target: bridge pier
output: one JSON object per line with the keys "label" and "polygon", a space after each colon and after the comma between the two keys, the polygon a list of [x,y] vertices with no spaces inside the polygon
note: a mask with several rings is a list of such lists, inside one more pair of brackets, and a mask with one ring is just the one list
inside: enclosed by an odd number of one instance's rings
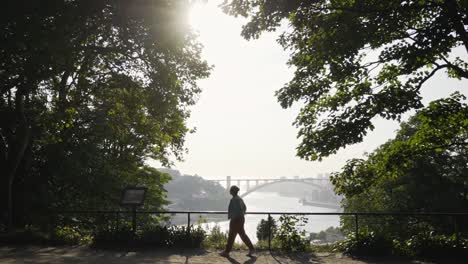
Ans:
{"label": "bridge pier", "polygon": [[231,176],[226,176],[226,189],[229,190],[231,186]]}

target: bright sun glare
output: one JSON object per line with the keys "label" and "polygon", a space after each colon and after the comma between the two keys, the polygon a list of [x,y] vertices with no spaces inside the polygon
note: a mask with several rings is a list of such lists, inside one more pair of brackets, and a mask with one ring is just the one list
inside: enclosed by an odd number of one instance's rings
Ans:
{"label": "bright sun glare", "polygon": [[192,27],[197,30],[198,30],[204,25],[202,24],[206,24],[206,19],[207,21],[210,14],[207,9],[207,4],[198,2],[194,3],[193,3],[190,9],[189,16],[189,22]]}
{"label": "bright sun glare", "polygon": [[196,1],[191,4],[192,5],[189,12],[189,23],[195,30],[199,31],[203,29],[206,30],[212,29],[218,26],[217,24],[225,19],[224,15],[218,6],[218,1],[207,2],[203,1]]}

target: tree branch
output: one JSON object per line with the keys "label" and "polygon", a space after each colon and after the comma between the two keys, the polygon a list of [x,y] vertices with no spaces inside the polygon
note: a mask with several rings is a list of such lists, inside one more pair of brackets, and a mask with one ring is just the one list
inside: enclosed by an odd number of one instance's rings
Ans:
{"label": "tree branch", "polygon": [[435,73],[441,69],[446,68],[450,67],[449,66],[448,64],[442,64],[444,65],[439,65],[429,74],[420,81],[416,87],[417,90],[419,90],[426,81],[432,77]]}
{"label": "tree branch", "polygon": [[457,7],[458,5],[456,1],[452,0],[446,0],[444,3],[446,10],[448,18],[452,18],[451,19],[454,24],[454,27],[456,32],[460,38],[464,45],[467,52],[468,54],[468,33],[466,32],[464,24]]}
{"label": "tree branch", "polygon": [[467,78],[468,80],[468,71],[465,70],[454,64],[453,64],[444,57],[442,57],[442,59],[448,66],[448,68],[450,68],[454,70],[457,74],[464,78]]}

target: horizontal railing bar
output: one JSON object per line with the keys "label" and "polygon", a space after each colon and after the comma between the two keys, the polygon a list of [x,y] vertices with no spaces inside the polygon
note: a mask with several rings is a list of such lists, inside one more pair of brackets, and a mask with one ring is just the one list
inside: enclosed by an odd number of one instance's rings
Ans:
{"label": "horizontal railing bar", "polygon": [[[447,212],[246,212],[246,214],[257,215],[268,215],[266,214],[275,215],[348,215],[371,216],[468,216],[468,212],[460,213],[462,212],[453,212],[455,213]],[[126,213],[130,213],[133,211],[113,210],[70,210],[66,211],[53,211],[49,213],[60,214],[58,213],[71,214],[105,214]],[[187,213],[196,214],[228,214],[228,211],[137,211],[138,214],[189,214]]]}
{"label": "horizontal railing bar", "polygon": [[241,181],[299,181],[303,180],[320,181],[330,181],[329,179],[325,179],[307,178],[300,178],[296,179],[286,178],[284,179],[276,178],[274,179],[229,179],[231,180],[223,179],[215,179],[205,180],[208,181],[213,181],[220,182],[220,181],[224,182],[228,181],[232,182]]}

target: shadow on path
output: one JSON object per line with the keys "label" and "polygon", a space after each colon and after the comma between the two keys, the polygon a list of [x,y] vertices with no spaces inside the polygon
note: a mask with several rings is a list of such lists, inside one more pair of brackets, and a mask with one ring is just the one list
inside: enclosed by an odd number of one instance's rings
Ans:
{"label": "shadow on path", "polygon": [[[257,259],[257,257],[250,257],[250,259],[248,260],[243,262],[243,264],[251,264],[256,263]],[[228,257],[227,259],[230,263],[235,264],[242,264],[239,262],[233,258],[232,257]]]}
{"label": "shadow on path", "polygon": [[315,254],[308,252],[283,253],[277,252],[270,252],[271,256],[278,264],[293,263],[323,263]]}
{"label": "shadow on path", "polygon": [[230,258],[224,258],[218,255],[218,251],[212,251],[200,249],[149,249],[137,251],[123,250],[98,250],[85,247],[39,247],[29,246],[27,247],[0,247],[0,263],[14,264],[19,263],[31,264],[40,263],[71,264],[94,263],[117,264],[131,264],[135,263],[144,264],[154,263],[163,264],[173,264],[177,263],[186,264],[216,264],[220,263],[231,264],[295,264],[315,263],[326,264],[332,263],[337,264],[364,264],[368,263],[395,264],[399,263],[404,264],[416,263],[421,264],[450,263],[466,263],[466,261],[450,261],[446,260],[430,261],[417,261],[405,259],[391,258],[351,258],[340,254],[330,253],[316,253],[318,254],[304,252],[286,253],[263,251],[259,251],[254,258],[246,256],[247,251],[233,251]]}

